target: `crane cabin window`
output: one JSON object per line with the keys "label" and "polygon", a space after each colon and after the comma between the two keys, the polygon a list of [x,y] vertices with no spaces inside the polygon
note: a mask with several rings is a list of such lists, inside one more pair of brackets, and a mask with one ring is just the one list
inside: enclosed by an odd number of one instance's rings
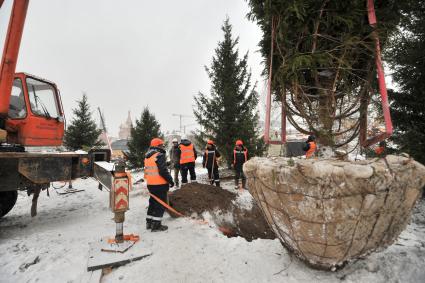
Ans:
{"label": "crane cabin window", "polygon": [[17,78],[16,78],[13,82],[8,113],[9,118],[16,119],[20,119],[25,118],[27,113],[25,103],[23,88],[21,79]]}
{"label": "crane cabin window", "polygon": [[49,118],[59,118],[59,108],[57,103],[57,99],[55,88],[51,84],[28,77],[26,80],[28,91],[29,99],[31,107],[31,110],[34,115],[41,116]]}

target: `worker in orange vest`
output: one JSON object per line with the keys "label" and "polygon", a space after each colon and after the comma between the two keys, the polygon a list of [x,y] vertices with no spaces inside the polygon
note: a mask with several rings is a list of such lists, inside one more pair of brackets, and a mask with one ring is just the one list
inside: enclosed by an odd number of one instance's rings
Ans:
{"label": "worker in orange vest", "polygon": [[239,179],[242,179],[242,188],[246,190],[246,177],[243,171],[243,165],[248,159],[248,152],[246,148],[244,146],[242,141],[241,140],[237,140],[235,144],[235,147],[233,151],[233,165],[235,172],[235,189],[239,189]]}
{"label": "worker in orange vest", "polygon": [[211,186],[215,183],[216,187],[220,187],[220,183],[218,167],[217,159],[221,157],[221,155],[217,149],[213,141],[208,139],[206,148],[203,156],[203,160],[202,162],[203,168],[207,168],[208,172],[208,176],[210,181]]}
{"label": "worker in orange vest", "polygon": [[315,136],[311,135],[310,135],[307,140],[305,146],[304,144],[303,150],[307,152],[306,153],[305,155],[306,159],[308,159],[313,157],[316,151],[317,147],[317,145],[315,141],[316,140]]}
{"label": "worker in orange vest", "polygon": [[197,153],[195,148],[193,144],[191,142],[186,136],[182,136],[178,151],[177,150],[180,162],[180,167],[182,180],[181,181],[182,185],[187,183],[188,181],[187,176],[189,171],[190,175],[190,178],[191,182],[195,182],[196,180],[195,165],[195,161],[197,157]]}
{"label": "worker in orange vest", "polygon": [[381,141],[378,146],[378,147],[375,148],[375,154],[378,156],[383,156],[385,153],[386,146],[386,142],[385,141]]}
{"label": "worker in orange vest", "polygon": [[[150,193],[165,202],[167,202],[167,196],[169,189],[174,186],[173,180],[168,170],[166,163],[166,153],[163,140],[155,138],[151,140],[149,149],[145,155],[144,166],[144,178],[147,184],[147,187]],[[165,208],[152,197],[150,197],[146,220],[146,225],[147,229],[151,229],[152,232],[163,231],[167,230],[169,228],[161,223]]]}

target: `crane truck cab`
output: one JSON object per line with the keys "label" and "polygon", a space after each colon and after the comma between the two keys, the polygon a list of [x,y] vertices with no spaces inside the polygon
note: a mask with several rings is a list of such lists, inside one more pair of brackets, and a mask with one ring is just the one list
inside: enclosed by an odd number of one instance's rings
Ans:
{"label": "crane truck cab", "polygon": [[64,133],[64,114],[60,97],[57,87],[54,83],[26,73],[16,73],[14,78],[11,92],[8,116],[5,122],[5,128],[7,132],[6,142],[12,144],[19,144],[25,146],[61,146]]}

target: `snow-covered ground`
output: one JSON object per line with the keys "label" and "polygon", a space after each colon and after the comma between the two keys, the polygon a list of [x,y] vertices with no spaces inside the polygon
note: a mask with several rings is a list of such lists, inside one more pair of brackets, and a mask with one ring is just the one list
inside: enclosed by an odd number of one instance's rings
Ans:
{"label": "snow-covered ground", "polygon": [[[126,213],[125,233],[138,233],[142,239],[138,244],[153,252],[151,256],[115,269],[109,274],[103,277],[102,282],[340,282],[425,282],[425,201],[419,202],[419,214],[416,219],[401,235],[398,242],[384,251],[372,254],[365,259],[354,262],[337,272],[329,272],[313,270],[289,254],[278,240],[256,240],[249,242],[242,238],[228,238],[220,233],[213,223],[203,224],[187,218],[173,219],[166,215],[163,223],[169,226],[169,231],[154,233],[145,230],[145,220],[148,198],[143,184],[134,187],[130,201],[131,210]],[[74,181],[74,187],[85,191],[72,194],[58,195],[51,189],[49,198],[44,191],[40,197],[37,217],[31,218],[29,214],[31,199],[21,192],[15,207],[8,215],[0,220],[0,282],[81,282],[87,272],[88,243],[106,236],[113,236],[115,232],[115,224],[112,220],[113,215],[108,208],[108,193],[97,189],[96,181],[89,179]],[[246,192],[239,202],[246,203]],[[233,182],[226,181],[224,186],[231,187]]]}

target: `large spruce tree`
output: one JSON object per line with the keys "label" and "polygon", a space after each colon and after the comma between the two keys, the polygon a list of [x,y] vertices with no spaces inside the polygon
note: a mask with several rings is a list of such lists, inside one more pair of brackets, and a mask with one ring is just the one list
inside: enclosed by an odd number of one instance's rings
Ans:
{"label": "large spruce tree", "polygon": [[92,113],[89,106],[88,101],[87,95],[83,92],[82,100],[77,101],[78,107],[73,110],[74,117],[73,118],[65,133],[64,140],[64,145],[68,148],[72,150],[76,150],[86,148],[90,148],[96,146],[100,146],[104,144],[98,139],[102,131],[98,128],[95,122],[92,117]]}
{"label": "large spruce tree", "polygon": [[395,128],[393,139],[397,146],[399,151],[407,152],[420,162],[425,164],[425,0],[416,0],[409,2],[404,12],[398,34],[394,37],[389,50],[386,55],[394,72],[393,79],[398,86],[397,91],[390,92],[390,98],[392,102],[392,115]]}
{"label": "large spruce tree", "polygon": [[[375,46],[375,37],[379,37],[382,49],[386,48],[388,39],[395,31],[401,16],[402,6],[407,0],[374,1],[378,23],[376,27],[371,27],[368,21],[367,0],[355,0],[349,1],[331,0],[247,0],[251,10],[248,17],[256,21],[263,31],[263,37],[260,43],[260,49],[266,64],[264,73],[272,76],[272,89],[275,99],[283,103],[289,121],[299,132],[316,135],[320,144],[332,147],[343,146],[359,136],[360,125],[364,129],[367,113],[367,108],[372,98],[378,94],[376,87]],[[271,60],[273,63],[272,74],[268,74]],[[274,48],[271,55],[272,41]],[[272,40],[272,29],[275,35]]]}
{"label": "large spruce tree", "polygon": [[150,145],[150,141],[154,138],[163,136],[160,130],[160,125],[153,114],[150,112],[148,107],[145,107],[141,115],[140,119],[136,119],[136,124],[131,130],[131,134],[130,138],[128,142],[129,154],[129,164],[131,168],[144,168],[144,162],[145,154]]}
{"label": "large spruce tree", "polygon": [[255,85],[251,86],[251,73],[247,66],[248,52],[241,59],[237,48],[238,38],[232,38],[232,27],[229,22],[226,18],[222,27],[224,33],[224,37],[223,41],[219,42],[212,60],[211,67],[204,67],[211,81],[211,87],[210,96],[200,92],[195,97],[195,104],[194,114],[198,123],[202,126],[202,131],[196,132],[197,141],[205,143],[207,139],[213,139],[230,167],[230,165],[235,140],[241,139],[252,155],[263,149],[258,147],[259,141],[257,128],[258,116],[256,109],[258,102],[258,95],[255,90]]}

